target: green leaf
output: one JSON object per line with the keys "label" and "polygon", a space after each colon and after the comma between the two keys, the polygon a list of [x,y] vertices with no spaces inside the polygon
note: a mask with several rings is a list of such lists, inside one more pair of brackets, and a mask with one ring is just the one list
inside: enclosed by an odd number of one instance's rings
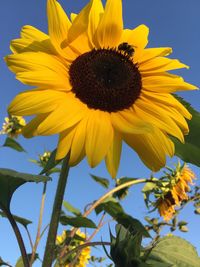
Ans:
{"label": "green leaf", "polygon": [[75,215],[79,215],[77,216],[81,215],[81,214],[80,210],[72,206],[69,202],[65,201],[63,201],[63,205],[67,211],[68,211],[74,214]]}
{"label": "green leaf", "polygon": [[118,214],[116,219],[118,223],[122,224],[125,228],[130,230],[130,231],[134,233],[138,233],[145,237],[150,237],[150,235],[143,225],[140,221],[125,213],[120,213],[122,214]]}
{"label": "green leaf", "polygon": [[13,138],[7,137],[4,144],[3,143],[3,147],[9,147],[19,152],[26,152],[22,146],[15,140]]}
{"label": "green leaf", "polygon": [[200,156],[199,158],[200,152],[200,137],[199,139],[200,133],[200,113],[195,110],[195,109],[191,107],[191,105],[180,97],[179,97],[175,95],[175,96],[188,110],[192,115],[192,120],[188,121],[189,129],[190,130],[188,135],[186,136],[185,137],[185,144],[183,144],[178,140],[176,138],[172,137],[172,141],[174,142],[175,146],[175,154],[183,160],[183,161],[191,163],[200,167]]}
{"label": "green leaf", "polygon": [[108,179],[97,176],[90,174],[90,175],[95,182],[96,182],[105,188],[108,188],[109,186],[109,180]]}
{"label": "green leaf", "polygon": [[101,211],[104,211],[108,213],[111,216],[120,224],[124,226],[125,228],[130,230],[130,231],[135,233],[136,232],[140,233],[144,236],[146,237],[150,237],[149,233],[148,232],[139,220],[136,219],[125,213],[121,205],[115,200],[115,202],[113,201],[107,201],[100,204],[100,205],[96,207],[95,211],[98,215]]}
{"label": "green leaf", "polygon": [[47,173],[51,172],[49,171],[51,170],[61,162],[63,160],[55,160],[57,150],[55,149],[51,154],[49,159],[42,171],[40,173],[41,175]]}
{"label": "green leaf", "polygon": [[10,203],[12,196],[16,189],[22,185],[27,182],[37,182],[35,183],[41,182],[45,182],[51,179],[50,178],[50,177],[38,175],[34,175],[25,173],[21,173],[14,170],[9,169],[5,169],[1,168],[0,171],[0,205],[4,207],[5,208],[9,209]]}
{"label": "green leaf", "polygon": [[60,216],[60,221],[62,225],[70,225],[74,227],[81,227],[92,228],[96,228],[96,227],[95,223],[91,220],[85,217],[79,216],[75,217],[63,215]]}
{"label": "green leaf", "polygon": [[48,173],[49,175],[55,173],[60,173],[61,169],[62,168],[52,168],[52,169],[48,171]]}
{"label": "green leaf", "polygon": [[178,224],[179,228],[180,226],[184,226],[188,224],[188,222],[184,221],[179,221]]}
{"label": "green leaf", "polygon": [[146,262],[147,263],[151,264],[154,266],[163,266],[158,263],[168,264],[169,267],[199,267],[200,265],[200,259],[194,247],[187,241],[182,238],[174,236],[166,236],[168,237],[161,238],[158,242],[157,244],[151,251]]}
{"label": "green leaf", "polygon": [[[31,225],[32,221],[26,219],[15,215],[13,215],[13,217],[15,220],[17,222],[24,226],[26,228],[30,223]],[[7,218],[7,217],[4,212],[0,211],[0,215],[3,217]]]}
{"label": "green leaf", "polygon": [[106,212],[111,216],[115,218],[116,217],[118,213],[123,213],[123,209],[121,205],[114,199],[116,201],[112,201],[110,200],[102,203],[95,208],[95,211],[97,215],[101,212],[104,211]]}
{"label": "green leaf", "polygon": [[[24,267],[23,261],[21,256],[17,261],[16,265],[14,266],[17,267]],[[34,260],[35,262],[39,257],[39,256],[36,252]],[[30,261],[32,254],[28,254],[29,255],[27,255]]]}
{"label": "green leaf", "polygon": [[[115,266],[132,267],[142,267],[140,257],[142,235],[137,233],[135,234],[131,233],[125,228],[121,225],[119,223],[116,227],[116,237],[113,236],[111,232],[110,233],[111,242],[110,255],[115,264]],[[144,263],[143,266],[144,267]]]}
{"label": "green leaf", "polygon": [[191,163],[199,167],[200,167],[200,156],[199,158],[200,152],[200,147],[199,149],[196,145],[189,143],[185,138],[185,144],[180,143],[177,139],[171,137],[171,138],[175,145],[175,152],[176,156],[177,156],[183,160],[184,162]]}
{"label": "green leaf", "polygon": [[[118,198],[120,200],[124,199],[128,194],[128,189],[129,191],[130,186],[128,186],[118,191],[113,194],[113,197]],[[116,183],[115,187],[122,185],[122,184],[136,180],[137,180],[137,178],[133,178],[123,177],[119,179],[116,179]]]}

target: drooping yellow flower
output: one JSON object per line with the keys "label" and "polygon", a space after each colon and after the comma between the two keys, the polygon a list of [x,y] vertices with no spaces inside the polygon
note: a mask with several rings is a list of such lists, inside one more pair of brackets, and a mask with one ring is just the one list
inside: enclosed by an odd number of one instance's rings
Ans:
{"label": "drooping yellow flower", "polygon": [[188,199],[188,197],[187,193],[190,189],[189,184],[193,184],[193,179],[195,179],[195,175],[193,171],[186,165],[180,166],[180,164],[179,163],[174,173],[170,176],[169,177],[170,181],[168,185],[165,189],[166,194],[165,194],[157,200],[156,205],[160,214],[164,219],[166,221],[170,220],[176,212],[175,208],[176,206],[180,206],[181,202]]}
{"label": "drooping yellow flower", "polygon": [[[91,250],[89,246],[87,247],[86,247],[81,250],[76,262],[77,263],[73,266],[76,267],[83,267],[87,266],[89,260],[91,256],[90,257]],[[56,243],[57,245],[61,245],[64,243],[68,236],[66,231],[63,231],[62,235],[58,235],[56,239]],[[66,251],[66,252],[71,250],[75,248],[80,245],[84,244],[84,241],[78,240],[76,240],[70,244]],[[62,262],[62,259],[59,260],[63,263],[61,264],[66,264],[65,267],[69,267],[69,263],[71,263],[75,258],[77,254],[77,252],[74,254],[70,255],[70,257],[66,260],[65,258],[65,262]],[[79,230],[76,233],[76,235],[81,237],[85,239],[86,237],[85,233],[84,233]]]}
{"label": "drooping yellow flower", "polygon": [[0,134],[6,134],[10,137],[13,138],[17,138],[20,133],[21,135],[22,129],[26,124],[26,123],[25,119],[21,116],[16,116],[12,115],[8,117],[5,117],[5,122],[3,123],[2,130],[1,129]]}
{"label": "drooping yellow flower", "polygon": [[59,138],[56,159],[62,159],[70,150],[70,165],[76,165],[86,156],[91,167],[94,167],[104,159],[108,170],[113,178],[116,175],[120,160],[121,150],[123,140],[136,151],[144,163],[154,171],[159,170],[166,163],[166,156],[174,156],[174,145],[168,135],[174,136],[184,143],[184,135],[188,133],[188,126],[185,119],[191,119],[191,113],[170,94],[180,90],[191,90],[197,88],[186,82],[179,76],[168,73],[167,71],[182,68],[187,68],[187,66],[175,59],[166,58],[172,51],[170,47],[146,48],[149,30],[147,26],[140,25],[134,29],[123,29],[122,6],[122,0],[107,0],[105,9],[100,0],[91,0],[78,15],[72,14],[70,21],[59,3],[55,0],[47,0],[47,10],[49,34],[48,35],[29,25],[22,27],[21,38],[13,40],[11,44],[12,55],[6,57],[7,66],[16,74],[16,78],[25,84],[37,87],[17,95],[8,108],[10,114],[27,115],[37,115],[23,130],[24,136],[28,138],[38,135],[48,135],[59,134]]}

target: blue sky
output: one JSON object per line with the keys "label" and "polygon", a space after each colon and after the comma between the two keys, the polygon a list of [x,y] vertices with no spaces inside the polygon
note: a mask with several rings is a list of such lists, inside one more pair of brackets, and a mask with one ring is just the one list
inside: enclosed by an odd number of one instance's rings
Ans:
{"label": "blue sky", "polygon": [[[148,47],[171,46],[173,50],[172,58],[177,58],[190,66],[190,70],[179,70],[177,73],[184,76],[185,80],[198,86],[200,85],[199,70],[200,52],[199,16],[200,4],[200,0],[172,0],[164,1],[156,0],[152,1],[146,0],[124,0],[123,4],[124,24],[126,28],[133,28],[140,24],[146,24],[150,29],[149,43]],[[37,27],[47,33],[46,1],[24,0],[3,0],[1,4],[0,15],[0,67],[1,71],[0,82],[1,89],[0,106],[0,125],[6,115],[6,107],[14,96],[27,88],[15,79],[13,74],[8,70],[3,60],[4,56],[10,53],[9,48],[9,44],[12,39],[19,37],[20,29],[23,25],[29,24]],[[109,178],[104,163],[100,164],[96,169],[91,170],[88,166],[85,160],[76,167],[71,169],[65,199],[81,209],[88,203],[101,196],[105,191],[95,184],[88,175],[90,173]],[[20,171],[38,173],[39,169],[27,160],[31,158],[36,158],[38,154],[42,154],[45,149],[55,149],[57,141],[57,136],[50,137],[38,137],[27,140],[21,137],[18,139],[29,153],[18,153],[6,148],[0,148],[0,167],[16,169]],[[38,184],[27,184],[19,189],[15,194],[11,206],[13,213],[34,221],[30,228],[30,230],[35,237],[37,219],[39,212],[39,202],[41,198],[42,186]],[[143,165],[134,152],[126,146],[124,146],[118,177],[124,176],[133,177],[149,177],[150,171]],[[14,236],[6,220],[0,218],[0,235],[1,239],[0,248],[0,256],[7,261],[14,264],[19,256],[19,250]],[[132,189],[129,196],[124,203],[125,210],[137,218],[141,218],[145,216],[146,212],[140,191],[141,187],[137,187]],[[200,217],[193,215],[192,209],[188,207],[185,212],[181,215],[182,219],[189,220],[189,224],[190,232],[182,235],[196,246],[200,253],[200,246],[198,236],[196,233],[199,229]],[[48,185],[47,197],[45,206],[44,225],[48,223],[53,198],[56,186],[57,176]],[[78,0],[74,1],[60,0],[60,2],[68,14],[72,12],[77,13],[88,1]],[[199,91],[181,93],[182,96],[193,105],[196,109],[200,111],[199,102]],[[107,238],[108,227],[99,234]],[[42,241],[39,250],[42,254],[44,247],[44,241]],[[169,165],[176,162],[176,158],[168,160]],[[3,144],[5,137],[0,135],[0,144]],[[191,166],[198,176],[199,172],[198,168]],[[39,267],[41,264],[39,262],[34,265]]]}

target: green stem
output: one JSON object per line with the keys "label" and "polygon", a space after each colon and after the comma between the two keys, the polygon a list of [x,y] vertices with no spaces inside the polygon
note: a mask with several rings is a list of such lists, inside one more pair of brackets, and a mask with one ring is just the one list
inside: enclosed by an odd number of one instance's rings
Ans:
{"label": "green stem", "polygon": [[29,262],[29,261],[26,250],[22,237],[16,222],[13,217],[10,211],[10,210],[7,209],[1,206],[1,208],[4,212],[8,219],[12,227],[14,232],[20,249],[23,262],[24,266],[25,267],[30,267]]}
{"label": "green stem", "polygon": [[65,187],[66,187],[69,170],[69,164],[68,166],[69,158],[69,153],[63,160],[62,166],[58,183],[57,188],[56,194],[55,196],[53,210],[52,212],[50,225],[47,240],[46,245],[43,262],[42,267],[51,267],[54,259],[55,245],[57,232],[59,221],[61,210],[63,200],[65,191]]}
{"label": "green stem", "polygon": [[46,190],[47,184],[45,181],[44,184],[43,188],[41,204],[40,208],[40,212],[38,224],[36,239],[32,249],[32,253],[30,261],[30,267],[32,266],[35,259],[35,257],[38,245],[39,244],[41,235],[40,235],[42,223],[43,214],[44,210],[44,206],[46,194]]}

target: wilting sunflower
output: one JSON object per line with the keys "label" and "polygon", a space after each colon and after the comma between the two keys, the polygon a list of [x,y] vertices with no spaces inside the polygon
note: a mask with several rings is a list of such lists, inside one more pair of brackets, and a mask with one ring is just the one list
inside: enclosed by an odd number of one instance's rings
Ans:
{"label": "wilting sunflower", "polygon": [[16,78],[27,85],[35,86],[36,88],[17,95],[8,108],[10,114],[25,115],[37,115],[23,130],[24,136],[29,138],[38,135],[48,135],[59,134],[59,138],[56,159],[62,159],[70,151],[70,165],[76,165],[86,156],[91,167],[95,167],[105,158],[106,166],[112,177],[116,176],[120,160],[121,150],[123,140],[136,151],[145,164],[155,172],[165,165],[166,156],[174,156],[174,145],[168,135],[174,136],[184,143],[184,135],[188,133],[188,126],[186,120],[191,118],[190,113],[170,94],[180,90],[189,90],[197,88],[181,78],[166,71],[182,68],[187,68],[187,66],[175,59],[166,58],[173,50],[167,47],[153,48],[146,48],[148,41],[148,27],[142,24],[134,29],[123,29],[122,6],[122,0],[107,0],[105,9],[100,0],[91,0],[78,15],[72,14],[70,21],[60,5],[56,0],[47,0],[47,8],[49,35],[29,25],[22,27],[21,38],[13,40],[11,44],[12,55],[6,57],[7,66],[16,74]]}
{"label": "wilting sunflower", "polygon": [[176,170],[172,172],[172,173],[168,175],[169,183],[166,184],[164,188],[164,194],[157,200],[156,205],[160,214],[164,219],[166,221],[170,220],[176,212],[175,208],[176,206],[180,206],[181,202],[188,199],[188,197],[187,193],[190,189],[189,184],[193,184],[193,179],[195,179],[195,175],[191,169],[185,164],[181,166],[182,165],[178,164]]}
{"label": "wilting sunflower", "polygon": [[[90,256],[91,250],[89,246],[87,247],[85,247],[80,251],[75,264],[74,267],[83,267],[87,266],[88,262],[88,260],[92,257]],[[57,246],[61,246],[62,247],[68,237],[67,231],[63,231],[62,235],[58,236],[57,235],[56,242]],[[65,254],[64,256],[64,260],[60,259],[60,262],[62,262],[62,266],[68,267],[70,262],[71,263],[72,263],[77,255],[77,251],[76,253],[70,255],[70,257],[66,259]],[[84,241],[79,240],[75,239],[77,240],[72,241],[68,248],[66,249],[66,253],[67,252],[75,248],[80,245],[84,244]],[[82,232],[79,229],[76,233],[76,236],[78,236],[84,239],[86,238],[86,235]],[[58,265],[55,266],[59,266],[59,263]]]}
{"label": "wilting sunflower", "polygon": [[1,129],[0,134],[7,134],[9,138],[10,137],[13,138],[17,138],[20,133],[21,135],[22,129],[26,124],[26,122],[24,118],[20,116],[16,116],[12,115],[8,117],[5,117],[4,121],[6,121],[3,123],[2,130]]}

